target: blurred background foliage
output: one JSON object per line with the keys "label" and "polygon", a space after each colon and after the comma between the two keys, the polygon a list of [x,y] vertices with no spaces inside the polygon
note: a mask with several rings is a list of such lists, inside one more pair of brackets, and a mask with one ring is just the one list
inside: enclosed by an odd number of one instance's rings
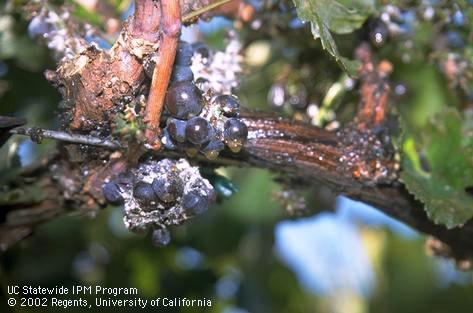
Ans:
{"label": "blurred background foliage", "polygon": [[[266,171],[255,169],[221,168],[218,173],[232,180],[239,191],[213,207],[208,213],[172,231],[173,240],[169,246],[157,249],[151,246],[149,238],[127,232],[122,221],[121,208],[109,207],[92,218],[83,216],[63,216],[39,227],[33,235],[0,256],[0,312],[43,312],[39,309],[9,308],[6,304],[7,285],[73,286],[95,284],[110,287],[136,287],[144,298],[170,297],[205,298],[213,300],[211,309],[178,307],[158,310],[173,312],[217,312],[234,313],[257,312],[394,312],[398,313],[421,312],[471,312],[473,307],[473,289],[471,272],[460,272],[448,261],[427,256],[424,249],[424,236],[389,218],[370,207],[332,194],[322,187],[306,188],[308,211],[306,217],[292,218],[277,199],[287,187],[274,181],[284,179]],[[349,120],[356,108],[357,98],[354,84],[321,49],[319,42],[311,40],[310,28],[297,20],[293,6],[287,1],[255,1],[258,8],[268,9],[259,22],[266,27],[252,25],[252,30],[242,29],[248,66],[239,93],[242,103],[264,110],[275,110],[282,114],[324,126]],[[46,48],[29,38],[25,16],[19,9],[24,1],[9,1],[0,8],[0,114],[26,117],[31,126],[57,128],[55,110],[60,99],[56,91],[44,79],[43,70],[55,68],[55,63]],[[380,57],[390,58],[394,65],[393,81],[399,83],[394,90],[393,100],[399,114],[409,117],[404,123],[413,129],[407,138],[424,126],[427,118],[449,106],[463,108],[469,84],[459,86],[463,97],[455,95],[438,62],[425,60],[432,47],[429,23],[418,22],[408,41],[375,48]],[[15,136],[0,151],[0,177],[10,168],[26,165],[53,147],[52,141],[37,145]],[[212,47],[222,47],[225,27],[231,25],[231,21],[218,18],[184,30],[184,37],[204,40]],[[335,35],[341,55],[350,56],[354,40],[369,36],[369,19],[355,36]],[[103,17],[73,1],[76,17],[100,27]],[[130,10],[131,1],[112,1],[107,2],[123,18]],[[271,96],[281,84],[291,96],[280,106]],[[310,115],[312,103],[318,111],[318,115]],[[462,25],[460,37],[468,33]],[[399,1],[400,5],[413,4],[408,1]],[[467,55],[469,51],[462,50],[456,54]],[[469,10],[464,19],[472,18]],[[68,312],[82,312],[79,308]]]}

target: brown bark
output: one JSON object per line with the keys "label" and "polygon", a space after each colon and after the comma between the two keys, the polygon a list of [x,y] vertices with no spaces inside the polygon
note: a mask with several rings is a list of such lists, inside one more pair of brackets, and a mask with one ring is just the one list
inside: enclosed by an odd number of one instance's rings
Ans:
{"label": "brown bark", "polygon": [[[471,259],[473,255],[473,221],[466,223],[463,227],[450,230],[435,224],[427,218],[421,203],[413,199],[397,179],[398,165],[395,161],[393,148],[385,139],[384,121],[387,113],[387,102],[389,89],[385,79],[390,67],[385,63],[376,64],[371,58],[370,51],[362,47],[358,52],[359,59],[363,61],[360,109],[354,122],[338,132],[333,132],[261,113],[248,111],[243,114],[243,119],[249,130],[249,137],[240,154],[225,154],[214,161],[199,157],[193,160],[204,165],[233,165],[263,167],[312,184],[324,184],[337,193],[371,204],[386,213],[420,231],[433,236],[448,245],[448,254],[460,260]],[[134,16],[125,25],[120,38],[110,51],[87,50],[72,61],[66,61],[60,65],[56,75],[49,75],[62,91],[66,104],[64,116],[64,128],[83,133],[109,133],[115,112],[120,112],[125,104],[146,92],[145,77],[142,66],[143,58],[167,44],[159,36],[162,14],[160,2],[148,0],[137,0]],[[39,198],[25,199],[17,203],[1,203],[0,238],[0,248],[5,249],[31,232],[35,226],[56,216],[70,211],[93,215],[105,202],[101,194],[101,185],[104,180],[124,169],[128,163],[134,163],[125,152],[112,152],[104,148],[91,147],[69,144],[61,144],[57,153],[28,169],[10,184],[11,191],[38,188],[44,191]],[[192,1],[181,0],[181,15],[196,9],[196,5],[206,6],[211,0]],[[177,153],[156,151],[156,157],[186,157]],[[171,31],[172,42],[166,50],[175,50],[175,31]],[[175,56],[168,54],[165,69]],[[163,80],[163,86],[168,84]]]}
{"label": "brown bark", "polygon": [[170,79],[178,45],[181,27],[181,15],[179,2],[174,0],[161,0],[161,10],[162,14],[161,27],[162,37],[160,41],[160,46],[156,60],[156,64],[153,73],[150,92],[148,96],[148,102],[146,108],[144,121],[147,125],[145,135],[149,144],[156,150],[160,148],[159,133],[159,125],[163,109],[165,96]]}
{"label": "brown bark", "polygon": [[[337,193],[370,204],[387,214],[426,234],[432,235],[448,245],[451,250],[450,255],[460,260],[470,259],[473,255],[473,222],[466,223],[463,227],[449,230],[442,226],[436,225],[428,219],[421,203],[415,200],[406,190],[401,183],[394,181],[388,184],[374,180],[360,179],[340,161],[340,157],[353,152],[340,139],[337,134],[318,128],[255,112],[246,112],[244,119],[249,129],[250,138],[245,144],[241,153],[224,155],[216,160],[208,160],[204,158],[197,158],[193,160],[204,164],[250,166],[266,168],[312,184],[324,184]],[[14,234],[27,234],[26,229],[32,230],[37,224],[47,221],[58,214],[63,214],[69,211],[86,213],[96,211],[104,201],[101,197],[100,186],[83,191],[83,187],[91,177],[87,176],[74,184],[69,181],[57,181],[53,177],[82,177],[81,167],[71,165],[66,153],[38,166],[39,170],[30,170],[24,177],[33,177],[47,188],[52,188],[48,192],[54,200],[14,207],[1,206],[6,218],[0,225],[0,243],[4,248],[9,246],[22,237]],[[99,171],[101,162],[88,160],[81,163],[82,167],[95,168],[91,173]],[[175,153],[156,152],[157,157],[186,157]],[[25,178],[24,185],[30,185],[29,180]],[[93,154],[90,159],[97,158]]]}

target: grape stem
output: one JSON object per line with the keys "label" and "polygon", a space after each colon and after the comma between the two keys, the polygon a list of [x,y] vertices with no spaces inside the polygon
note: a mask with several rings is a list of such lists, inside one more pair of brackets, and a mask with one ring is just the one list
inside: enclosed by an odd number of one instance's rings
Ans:
{"label": "grape stem", "polygon": [[212,3],[205,7],[196,10],[182,17],[182,23],[187,23],[191,22],[198,17],[203,14],[212,10],[229,2],[235,0],[219,0],[217,1]]}
{"label": "grape stem", "polygon": [[[51,139],[68,143],[81,144],[92,146],[101,147],[114,150],[125,150],[127,147],[117,140],[106,139],[89,135],[75,134],[62,131],[50,130],[34,127],[16,127],[8,131],[10,135],[19,135],[28,136],[34,142],[39,144],[44,139]],[[212,164],[230,166],[241,166],[247,164],[243,161],[240,161],[236,159],[223,157],[211,161]],[[174,158],[180,158],[185,157],[182,153],[173,151],[161,150],[154,152],[154,155],[161,157]],[[208,159],[203,156],[196,156],[194,159],[201,162],[210,162]]]}
{"label": "grape stem", "polygon": [[159,132],[159,123],[164,104],[166,92],[170,79],[176,54],[181,27],[181,11],[179,1],[173,0],[163,0],[160,2],[161,8],[161,36],[160,45],[156,60],[156,65],[153,73],[150,91],[146,108],[144,121],[147,125],[145,135],[151,147],[156,150],[160,149]]}
{"label": "grape stem", "polygon": [[29,136],[31,140],[39,144],[44,138],[57,140],[72,143],[90,145],[103,147],[113,149],[118,149],[123,148],[119,141],[100,138],[88,135],[77,134],[60,131],[49,130],[38,128],[33,127],[29,128],[18,127],[8,131],[12,134],[22,135]]}

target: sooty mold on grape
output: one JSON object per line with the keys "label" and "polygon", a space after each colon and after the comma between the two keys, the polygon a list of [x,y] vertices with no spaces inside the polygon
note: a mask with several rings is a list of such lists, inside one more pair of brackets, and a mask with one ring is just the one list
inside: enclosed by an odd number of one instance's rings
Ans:
{"label": "sooty mold on grape", "polygon": [[[215,201],[215,191],[209,181],[201,176],[198,167],[193,167],[184,159],[175,160],[165,159],[159,161],[149,160],[140,163],[138,167],[130,170],[126,175],[128,183],[122,183],[122,178],[120,177],[105,184],[103,190],[105,196],[112,204],[123,203],[124,224],[131,231],[140,233],[154,231],[153,236],[155,243],[159,246],[170,241],[161,236],[165,233],[168,226],[181,224],[187,220],[206,211],[209,205]],[[155,236],[164,240],[158,240]]]}

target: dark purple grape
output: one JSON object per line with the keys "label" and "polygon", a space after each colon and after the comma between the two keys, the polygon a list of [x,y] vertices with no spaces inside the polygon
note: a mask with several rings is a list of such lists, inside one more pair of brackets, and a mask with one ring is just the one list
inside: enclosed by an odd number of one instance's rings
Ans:
{"label": "dark purple grape", "polygon": [[182,66],[176,65],[178,66],[174,66],[173,71],[171,77],[171,82],[191,81],[195,80],[194,79],[194,76],[192,70],[187,66]]}
{"label": "dark purple grape", "polygon": [[229,118],[226,122],[224,126],[224,136],[225,140],[240,140],[244,141],[248,135],[248,131],[247,127],[243,122],[238,119],[234,118]]}
{"label": "dark purple grape", "polygon": [[183,143],[186,139],[186,127],[187,121],[185,121],[173,118],[169,118],[167,123],[167,127],[166,127],[171,137],[178,142]]}
{"label": "dark purple grape", "polygon": [[246,138],[247,138],[248,132],[247,126],[237,118],[231,118],[226,121],[224,128],[224,138],[227,145],[232,151],[236,153],[240,151]]}
{"label": "dark purple grape", "polygon": [[209,140],[211,133],[211,127],[208,121],[203,118],[199,117],[192,117],[187,123],[185,130],[185,135],[187,140],[192,143],[198,145],[203,143]]}
{"label": "dark purple grape", "polygon": [[122,204],[124,200],[121,194],[119,186],[116,182],[112,181],[109,182],[103,185],[102,191],[106,201],[113,205],[117,205]]}
{"label": "dark purple grape", "polygon": [[152,182],[152,187],[155,193],[162,201],[167,203],[175,201],[181,192],[181,182],[178,177],[171,175],[159,177]]}
{"label": "dark purple grape", "polygon": [[194,52],[192,45],[184,41],[180,41],[179,44],[176,55],[175,61],[175,65],[183,66],[187,66],[191,65],[192,61],[192,57]]}
{"label": "dark purple grape", "polygon": [[154,245],[158,247],[162,247],[167,245],[170,243],[171,239],[170,233],[167,229],[163,228],[157,228],[159,229],[155,229],[152,234],[152,241]]}
{"label": "dark purple grape", "polygon": [[184,194],[182,201],[182,206],[186,212],[187,212],[193,215],[198,215],[204,213],[208,208],[209,203],[207,198],[196,191],[191,191],[191,192]]}
{"label": "dark purple grape", "polygon": [[206,79],[202,77],[200,77],[196,79],[195,84],[199,89],[205,91],[209,89],[210,88],[210,84],[209,80]]}
{"label": "dark purple grape", "polygon": [[156,201],[157,199],[151,184],[150,184],[143,182],[139,182],[135,187],[133,191],[133,196],[141,203],[146,205]]}
{"label": "dark purple grape", "polygon": [[220,106],[224,115],[228,117],[238,117],[240,113],[240,104],[236,98],[230,95],[218,95],[214,100],[214,102]]}
{"label": "dark purple grape", "polygon": [[387,40],[389,36],[389,31],[388,27],[383,21],[378,19],[378,20],[373,21],[371,25],[371,29],[369,35],[371,41],[374,46],[379,47],[383,45]]}
{"label": "dark purple grape", "polygon": [[193,116],[197,115],[201,112],[203,104],[202,95],[200,90],[190,82],[184,81],[186,82],[179,82],[173,83],[167,92],[165,100],[166,106],[167,111],[174,117],[181,119],[188,119]]}

